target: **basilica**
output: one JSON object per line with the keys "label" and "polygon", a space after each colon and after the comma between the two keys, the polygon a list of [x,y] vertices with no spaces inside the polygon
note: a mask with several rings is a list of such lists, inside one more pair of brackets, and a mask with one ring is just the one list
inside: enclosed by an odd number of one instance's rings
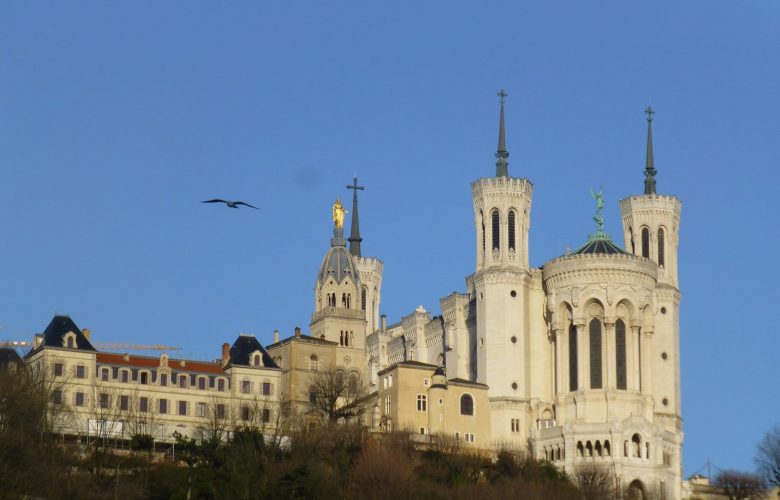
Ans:
{"label": "basilica", "polygon": [[529,265],[528,239],[533,193],[531,180],[510,175],[504,125],[504,96],[502,91],[495,175],[474,180],[471,185],[476,253],[475,271],[465,278],[465,289],[440,298],[440,315],[420,308],[390,324],[380,310],[383,263],[378,258],[362,256],[359,224],[357,179],[349,188],[353,190],[350,238],[344,239],[341,201],[334,208],[334,235],[317,274],[310,338],[333,344],[336,366],[365,377],[377,400],[369,425],[379,429],[406,428],[422,434],[443,433],[484,447],[509,446],[571,470],[585,460],[605,464],[636,494],[654,490],[669,498],[681,498],[681,449],[683,438],[680,404],[679,301],[677,254],[681,202],[676,196],[657,193],[652,140],[653,109],[647,108],[647,152],[643,193],[620,199],[623,233],[623,247],[602,230],[600,194],[593,194],[597,201],[596,229],[578,249],[552,258],[536,269]]}

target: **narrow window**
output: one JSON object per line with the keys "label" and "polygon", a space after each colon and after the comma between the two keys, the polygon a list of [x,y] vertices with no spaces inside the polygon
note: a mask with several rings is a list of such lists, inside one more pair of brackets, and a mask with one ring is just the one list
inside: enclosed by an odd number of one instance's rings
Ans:
{"label": "narrow window", "polygon": [[222,419],[226,418],[226,408],[224,404],[217,404],[216,409],[217,419]]}
{"label": "narrow window", "polygon": [[100,405],[100,408],[105,409],[110,408],[110,395],[106,393],[102,393],[101,392],[99,401]]}
{"label": "narrow window", "polygon": [[221,392],[223,392],[225,389],[225,380],[223,379],[218,379],[217,384],[217,390]]}
{"label": "narrow window", "polygon": [[58,389],[55,389],[52,394],[52,400],[53,404],[58,405],[62,404],[62,391]]}
{"label": "narrow window", "polygon": [[386,415],[390,413],[391,407],[391,396],[386,396],[385,401],[385,413]]}
{"label": "narrow window", "polygon": [[148,373],[146,372],[141,372],[140,375],[140,383],[145,385],[148,384]]}
{"label": "narrow window", "polygon": [[366,288],[362,288],[361,293],[361,308],[362,310],[366,310],[367,297],[367,293]]}
{"label": "narrow window", "polygon": [[658,228],[658,263],[661,267],[665,265],[664,238],[664,232],[663,228]]}
{"label": "narrow window", "polygon": [[318,369],[318,358],[316,354],[312,354],[310,358],[309,369],[313,371],[317,371]]}
{"label": "narrow window", "polygon": [[168,403],[167,399],[160,399],[159,402],[159,413],[162,414],[167,414],[168,410]]}
{"label": "narrow window", "polygon": [[569,328],[569,379],[570,391],[576,391],[578,388],[578,366],[577,351],[578,347],[577,331],[575,325],[571,324]]}
{"label": "narrow window", "polygon": [[179,387],[182,388],[186,388],[187,386],[186,377],[184,374],[180,374],[178,377],[179,383]]}
{"label": "narrow window", "polygon": [[179,415],[186,416],[187,414],[187,402],[185,401],[179,401],[179,405],[178,412]]}
{"label": "narrow window", "polygon": [[461,395],[460,404],[460,415],[474,416],[474,402],[472,396],[468,394]]}
{"label": "narrow window", "polygon": [[86,368],[83,366],[77,366],[76,369],[76,378],[82,379],[86,378]]}
{"label": "narrow window", "polygon": [[202,418],[206,416],[206,404],[202,402],[200,402],[197,407],[198,417]]}
{"label": "narrow window", "polygon": [[74,344],[73,337],[68,337],[67,340],[67,347],[69,348],[73,348],[74,346]]}
{"label": "narrow window", "polygon": [[242,393],[246,394],[250,394],[251,392],[251,382],[247,380],[243,380],[245,381],[242,381]]}
{"label": "narrow window", "polygon": [[198,379],[198,386],[199,390],[205,390],[206,388],[206,379],[202,377]]}
{"label": "narrow window", "polygon": [[262,394],[266,396],[271,395],[271,384],[268,382],[263,382],[262,387]]}
{"label": "narrow window", "polygon": [[242,406],[241,409],[241,419],[245,421],[251,420],[250,419],[250,408],[247,406]]}
{"label": "narrow window", "polygon": [[124,369],[121,373],[121,379],[122,383],[128,383],[129,379],[129,372],[125,370]]}
{"label": "narrow window", "polygon": [[589,328],[590,366],[590,385],[591,389],[602,389],[602,383],[601,350],[601,322],[597,319],[593,318],[590,323]]}
{"label": "narrow window", "polygon": [[148,398],[146,397],[140,397],[139,402],[139,411],[144,413],[148,411]]}
{"label": "narrow window", "polygon": [[58,377],[62,376],[63,375],[64,367],[63,363],[55,363],[54,366],[54,375]]}
{"label": "narrow window", "polygon": [[108,368],[103,368],[101,371],[101,380],[104,381],[108,381],[109,379],[109,372]]}
{"label": "narrow window", "polygon": [[642,253],[643,257],[649,258],[649,231],[647,227],[643,228],[641,233]]}
{"label": "narrow window", "polygon": [[84,406],[85,400],[85,394],[82,392],[77,392],[75,395],[75,406]]}
{"label": "narrow window", "polygon": [[417,411],[420,412],[426,412],[427,410],[427,396],[425,395],[417,395]]}
{"label": "narrow window", "polygon": [[632,228],[629,228],[629,236],[631,248],[631,253],[635,255],[636,255],[636,251],[635,246],[634,237]]}
{"label": "narrow window", "polygon": [[509,250],[516,250],[515,231],[515,220],[516,218],[514,210],[510,210],[508,216],[508,238]]}
{"label": "narrow window", "polygon": [[167,374],[161,374],[160,377],[160,386],[167,386]]}
{"label": "narrow window", "polygon": [[269,423],[271,419],[271,416],[270,409],[266,408],[262,409],[262,422],[265,423]]}
{"label": "narrow window", "polygon": [[500,247],[500,219],[498,210],[494,210],[491,214],[492,224],[492,249],[497,251]]}
{"label": "narrow window", "polygon": [[253,359],[253,364],[255,367],[259,367],[260,365],[260,355],[255,355]]}
{"label": "narrow window", "polygon": [[626,329],[624,321],[621,319],[617,319],[615,326],[616,372],[616,379],[617,389],[622,390],[627,390],[626,369]]}
{"label": "narrow window", "polygon": [[126,411],[129,410],[129,396],[125,395],[121,395],[123,396],[120,396],[120,410]]}

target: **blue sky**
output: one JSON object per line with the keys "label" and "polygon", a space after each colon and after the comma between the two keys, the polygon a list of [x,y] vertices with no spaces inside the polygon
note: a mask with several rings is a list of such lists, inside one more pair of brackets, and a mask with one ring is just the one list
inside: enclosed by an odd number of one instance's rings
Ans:
{"label": "blue sky", "polygon": [[[683,202],[679,260],[682,293],[681,356],[686,475],[710,460],[720,467],[751,469],[756,442],[780,417],[777,363],[780,341],[772,320],[778,300],[777,230],[780,117],[779,2],[252,2],[22,2],[0,3],[0,338],[29,338],[44,328],[55,312],[68,313],[97,340],[178,345],[188,357],[218,358],[220,344],[248,331],[269,342],[275,328],[288,335],[296,325],[307,328],[314,301],[311,287],[331,235],[330,206],[356,173],[367,189],[361,193],[362,250],[385,261],[382,309],[393,322],[421,304],[436,313],[439,298],[463,287],[475,264],[470,181],[494,173],[499,87],[507,89],[507,138],[511,174],[535,182],[529,254],[535,267],[582,243],[592,229],[590,188],[604,187],[606,231],[621,235],[617,200],[642,191],[646,125],[643,109],[650,103],[655,107],[654,138],[659,193],[676,194]],[[244,199],[263,211],[223,209],[198,203],[212,197]]]}

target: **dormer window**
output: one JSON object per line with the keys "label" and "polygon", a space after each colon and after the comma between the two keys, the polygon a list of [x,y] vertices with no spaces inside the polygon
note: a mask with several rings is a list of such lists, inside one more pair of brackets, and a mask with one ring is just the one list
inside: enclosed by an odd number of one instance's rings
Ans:
{"label": "dormer window", "polygon": [[258,350],[250,354],[250,365],[254,367],[263,367],[264,365],[262,359],[262,353]]}
{"label": "dormer window", "polygon": [[63,340],[63,344],[66,348],[70,348],[72,349],[76,347],[76,336],[74,332],[69,332],[64,336]]}

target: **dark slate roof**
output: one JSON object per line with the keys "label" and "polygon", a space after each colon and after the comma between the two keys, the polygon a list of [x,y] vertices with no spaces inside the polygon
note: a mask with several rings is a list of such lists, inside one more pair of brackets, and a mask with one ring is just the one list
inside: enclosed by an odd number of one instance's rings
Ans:
{"label": "dark slate roof", "polygon": [[258,350],[262,352],[262,359],[264,367],[271,368],[279,368],[265,349],[254,336],[241,334],[230,349],[230,365],[243,366],[249,366],[250,362],[249,355]]}
{"label": "dark slate roof", "polygon": [[604,233],[591,234],[586,244],[570,254],[572,255],[599,254],[627,254],[627,252],[611,241],[610,237]]}
{"label": "dark slate roof", "polygon": [[42,347],[64,347],[63,342],[63,338],[67,333],[72,332],[76,335],[76,349],[80,350],[97,351],[69,316],[62,315],[55,315],[43,333],[43,340]]}
{"label": "dark slate roof", "polygon": [[345,241],[343,237],[343,228],[334,228],[334,237],[331,242],[331,247],[326,254],[322,262],[318,275],[318,282],[322,283],[331,278],[339,285],[345,278],[350,277],[356,285],[359,281],[359,275],[354,263],[352,254],[347,250]]}
{"label": "dark slate roof", "polygon": [[0,348],[0,368],[13,364],[16,365],[21,365],[23,362],[21,358],[14,348]]}
{"label": "dark slate roof", "polygon": [[444,368],[441,366],[439,366],[435,371],[433,375],[436,376],[440,375],[442,376],[446,376]]}

